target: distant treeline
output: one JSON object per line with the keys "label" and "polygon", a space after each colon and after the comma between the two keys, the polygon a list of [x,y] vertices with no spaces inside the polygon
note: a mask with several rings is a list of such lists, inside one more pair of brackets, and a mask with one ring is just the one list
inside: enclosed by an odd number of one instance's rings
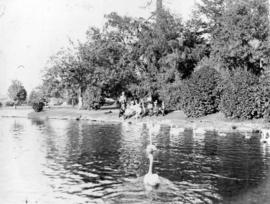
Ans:
{"label": "distant treeline", "polygon": [[165,9],[160,10],[158,15],[154,13],[151,19],[136,18],[120,16],[116,13],[112,13],[106,16],[106,23],[102,29],[90,27],[86,34],[88,39],[84,42],[70,42],[71,48],[61,50],[55,55],[51,57],[43,79],[43,85],[37,90],[46,96],[66,98],[70,101],[82,102],[82,107],[89,108],[93,104],[100,101],[105,97],[117,99],[122,91],[133,97],[143,98],[151,94],[154,100],[164,101],[167,109],[174,110],[182,109],[188,116],[197,117],[221,111],[228,117],[235,118],[259,118],[267,115],[268,111],[269,85],[267,71],[269,64],[270,49],[269,38],[269,7],[268,0],[248,0],[244,1],[226,0],[201,0],[200,4],[196,5],[191,19],[185,22]]}

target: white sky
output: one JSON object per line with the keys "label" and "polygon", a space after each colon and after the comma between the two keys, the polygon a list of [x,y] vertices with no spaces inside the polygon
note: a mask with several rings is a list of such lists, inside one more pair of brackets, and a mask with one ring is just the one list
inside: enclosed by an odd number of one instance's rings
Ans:
{"label": "white sky", "polygon": [[[141,16],[146,18],[150,16],[150,12],[154,10],[155,4],[155,0],[153,0],[152,6],[146,9],[142,8],[150,0],[0,0],[0,95],[6,95],[8,87],[13,79],[17,79],[21,81],[29,93],[34,88],[41,83],[41,71],[44,67],[49,57],[55,53],[62,47],[66,46],[69,38],[73,40],[84,40],[86,30],[91,26],[101,26],[104,22],[103,16],[113,11],[117,12],[121,15],[125,15],[138,17]],[[191,14],[191,10],[195,0],[164,0],[164,5],[174,13],[186,19]]]}

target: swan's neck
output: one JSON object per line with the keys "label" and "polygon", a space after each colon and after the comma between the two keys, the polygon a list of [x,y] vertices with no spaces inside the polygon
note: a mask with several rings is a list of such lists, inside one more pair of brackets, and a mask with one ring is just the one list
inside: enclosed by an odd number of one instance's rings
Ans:
{"label": "swan's neck", "polygon": [[152,174],[153,162],[153,155],[151,154],[149,154],[149,161],[150,161],[148,174]]}

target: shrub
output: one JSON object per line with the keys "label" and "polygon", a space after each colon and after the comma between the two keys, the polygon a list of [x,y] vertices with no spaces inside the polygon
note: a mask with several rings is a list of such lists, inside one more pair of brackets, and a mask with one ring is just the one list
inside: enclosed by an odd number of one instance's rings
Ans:
{"label": "shrub", "polygon": [[44,104],[43,102],[34,102],[32,106],[32,108],[33,108],[35,112],[41,112],[43,110]]}
{"label": "shrub", "polygon": [[14,106],[15,103],[12,101],[7,101],[5,104],[5,106]]}
{"label": "shrub", "polygon": [[182,83],[175,83],[162,87],[162,88],[159,92],[159,99],[164,102],[167,110],[180,110],[181,108],[181,89]]}
{"label": "shrub", "polygon": [[259,82],[259,78],[255,75],[248,71],[242,70],[236,70],[228,79],[224,81],[222,90],[222,94],[220,106],[220,110],[224,113],[226,117],[231,118],[243,119],[262,118],[266,112],[268,105],[269,91],[264,84]]}
{"label": "shrub", "polygon": [[89,110],[92,109],[98,109],[102,106],[104,102],[104,98],[102,96],[102,92],[101,88],[92,86],[94,87],[88,87],[84,93],[83,96],[83,101],[82,108],[85,109]]}
{"label": "shrub", "polygon": [[206,66],[201,68],[197,71],[192,74],[191,78],[184,82],[182,87],[181,106],[185,114],[189,117],[198,117],[207,115],[213,113],[217,112],[220,100],[220,93],[218,87],[221,77],[219,73],[214,69]]}

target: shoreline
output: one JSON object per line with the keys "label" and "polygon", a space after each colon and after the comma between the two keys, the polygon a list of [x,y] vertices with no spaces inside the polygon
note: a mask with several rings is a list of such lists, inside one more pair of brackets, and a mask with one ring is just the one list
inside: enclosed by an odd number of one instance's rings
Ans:
{"label": "shoreline", "polygon": [[98,111],[90,110],[79,110],[75,108],[67,107],[53,107],[45,110],[41,112],[34,112],[31,107],[20,107],[17,109],[11,108],[7,108],[0,108],[0,118],[12,117],[13,118],[19,118],[38,119],[43,120],[50,119],[73,120],[77,120],[106,123],[106,122],[117,123],[128,123],[132,124],[149,123],[153,123],[161,125],[165,125],[184,128],[198,128],[206,130],[216,130],[221,132],[230,131],[249,131],[258,130],[264,128],[270,128],[270,123],[264,122],[263,119],[249,120],[242,121],[236,120],[232,120],[225,118],[222,113],[218,113],[198,118],[187,118],[182,111],[175,111],[168,114],[164,116],[153,116],[151,117],[147,116],[141,119],[130,119],[124,120],[118,117],[119,109],[96,110]]}

